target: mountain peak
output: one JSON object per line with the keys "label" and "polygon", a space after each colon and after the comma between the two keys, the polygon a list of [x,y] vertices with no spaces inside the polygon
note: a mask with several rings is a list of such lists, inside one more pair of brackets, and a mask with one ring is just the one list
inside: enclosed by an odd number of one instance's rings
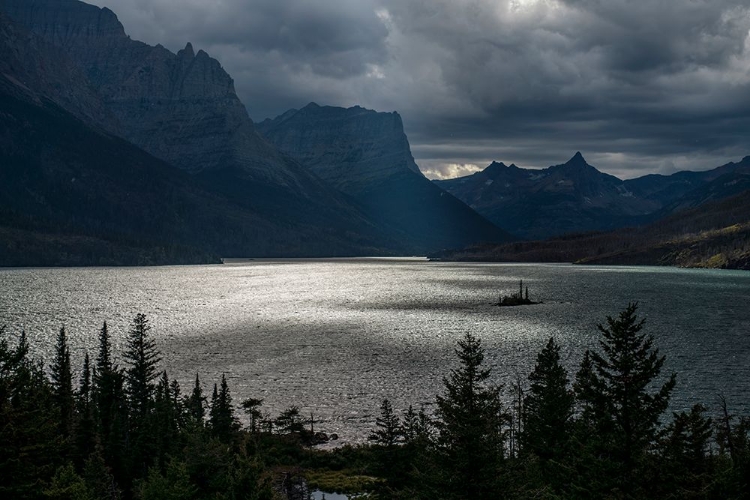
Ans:
{"label": "mountain peak", "polygon": [[587,163],[580,151],[577,151],[573,157],[566,163],[569,164],[580,164],[587,165]]}
{"label": "mountain peak", "polygon": [[195,57],[195,55],[194,50],[192,45],[189,41],[183,50],[182,50],[178,52],[178,56],[191,59]]}

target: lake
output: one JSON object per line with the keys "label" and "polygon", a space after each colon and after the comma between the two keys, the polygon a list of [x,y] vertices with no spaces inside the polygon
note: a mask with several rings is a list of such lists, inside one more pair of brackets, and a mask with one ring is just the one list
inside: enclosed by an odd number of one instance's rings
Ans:
{"label": "lake", "polygon": [[[316,430],[338,433],[343,442],[362,441],[373,426],[382,398],[390,398],[397,409],[424,405],[429,413],[443,377],[455,363],[454,343],[468,331],[482,339],[495,382],[507,384],[530,373],[537,354],[551,335],[562,345],[562,355],[572,377],[585,349],[597,345],[596,325],[634,301],[639,302],[641,315],[647,318],[646,328],[667,358],[666,371],[679,373],[672,409],[684,409],[699,401],[715,407],[719,392],[726,396],[730,409],[750,414],[750,273],[742,271],[688,270],[671,268],[429,262],[418,258],[255,261],[236,261],[224,265],[127,268],[0,269],[0,323],[14,336],[25,328],[35,355],[49,359],[58,329],[65,324],[76,368],[87,350],[95,357],[98,331],[106,319],[118,353],[122,348],[130,322],[138,311],[147,314],[163,358],[163,367],[189,391],[197,371],[208,394],[222,373],[226,374],[235,403],[250,396],[264,399],[264,410],[274,416],[292,404],[300,407],[304,416],[314,415]],[[515,293],[522,278],[539,305],[505,308],[493,306],[499,294]]]}

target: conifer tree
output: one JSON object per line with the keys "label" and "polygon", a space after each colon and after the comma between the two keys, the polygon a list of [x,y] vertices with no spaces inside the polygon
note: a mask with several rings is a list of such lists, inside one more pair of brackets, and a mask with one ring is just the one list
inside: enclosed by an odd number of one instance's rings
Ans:
{"label": "conifer tree", "polygon": [[92,371],[92,393],[93,413],[98,440],[101,446],[100,455],[112,468],[112,473],[121,481],[125,472],[124,453],[127,431],[127,408],[124,387],[124,377],[122,371],[114,364],[111,347],[111,340],[106,322],[104,322],[98,337],[98,349],[95,367]]}
{"label": "conifer tree", "polygon": [[155,366],[162,360],[156,346],[155,341],[149,336],[151,328],[145,315],[139,312],[134,319],[127,341],[127,346],[124,357],[129,365],[125,372],[125,377],[128,397],[133,417],[136,421],[142,420],[147,416],[151,409],[155,386],[154,382],[159,377]]}
{"label": "conifer tree", "polygon": [[480,499],[495,498],[497,470],[502,458],[503,448],[503,437],[502,426],[504,417],[499,398],[499,388],[487,385],[491,370],[483,367],[484,351],[479,340],[468,332],[463,339],[459,340],[456,352],[460,362],[460,368],[451,370],[449,378],[444,378],[445,394],[437,397],[438,435],[437,442],[442,464],[442,477],[445,481],[446,493],[463,498]]}
{"label": "conifer tree", "polygon": [[89,354],[85,353],[83,369],[81,375],[76,398],[75,443],[75,456],[76,464],[80,470],[85,460],[94,450],[95,442],[95,428],[92,404],[92,389],[91,385],[92,381]]}
{"label": "conifer tree", "polygon": [[395,413],[389,400],[386,397],[381,404],[381,411],[380,416],[376,418],[376,427],[369,436],[369,440],[373,441],[377,444],[384,447],[391,448],[401,441],[403,435],[402,428],[399,417]]}
{"label": "conifer tree", "polygon": [[665,359],[653,345],[654,337],[641,333],[644,323],[637,318],[637,304],[630,304],[617,318],[607,317],[607,326],[597,325],[603,339],[599,342],[603,353],[589,352],[585,357],[578,375],[576,386],[577,396],[583,407],[582,422],[591,424],[589,435],[596,436],[597,456],[608,456],[612,470],[610,475],[615,482],[615,487],[627,496],[634,494],[636,472],[640,466],[647,450],[655,444],[660,417],[667,407],[670,395],[676,383],[676,378],[674,374],[655,391],[650,390],[662,370]]}
{"label": "conifer tree", "polygon": [[176,445],[179,427],[178,420],[179,407],[175,405],[169,380],[166,371],[163,371],[155,390],[154,415],[155,424],[153,431],[155,442],[157,455],[160,466],[166,465],[166,458]]}
{"label": "conifer tree", "polygon": [[524,400],[524,427],[522,435],[522,447],[524,451],[532,453],[544,460],[559,459],[563,454],[563,449],[569,433],[570,420],[573,414],[573,393],[568,387],[567,371],[560,364],[560,348],[551,337],[544,349],[539,353],[534,370],[529,376],[530,385],[528,393]]}
{"label": "conifer tree", "polygon": [[67,343],[67,336],[64,326],[59,331],[55,348],[55,354],[51,370],[51,376],[54,389],[55,399],[59,413],[60,431],[62,435],[67,437],[71,435],[73,420],[74,404],[74,394],[72,382],[72,375],[70,353]]}
{"label": "conifer tree", "polygon": [[206,399],[203,393],[198,374],[196,372],[195,384],[192,393],[186,402],[186,406],[189,420],[194,424],[200,426],[204,426]]}
{"label": "conifer tree", "polygon": [[242,402],[242,407],[245,412],[250,418],[250,433],[256,433],[260,431],[260,423],[262,418],[262,414],[260,410],[263,400],[255,398],[248,398]]}
{"label": "conifer tree", "polygon": [[225,375],[223,374],[218,392],[215,384],[210,411],[210,426],[214,435],[224,442],[229,442],[232,438],[233,434],[239,429],[239,425],[234,413],[232,402],[232,398],[227,384]]}
{"label": "conifer tree", "polygon": [[291,406],[285,410],[275,419],[274,424],[279,430],[280,433],[285,434],[300,433],[304,431],[304,425],[301,418],[299,406]]}

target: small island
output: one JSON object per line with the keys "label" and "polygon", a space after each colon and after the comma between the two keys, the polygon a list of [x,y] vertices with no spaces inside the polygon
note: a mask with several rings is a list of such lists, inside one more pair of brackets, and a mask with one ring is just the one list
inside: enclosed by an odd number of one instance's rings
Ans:
{"label": "small island", "polygon": [[531,305],[538,304],[542,302],[536,302],[529,299],[529,293],[528,286],[526,286],[524,295],[524,289],[523,280],[520,280],[518,293],[515,293],[508,296],[500,295],[496,306],[508,306]]}

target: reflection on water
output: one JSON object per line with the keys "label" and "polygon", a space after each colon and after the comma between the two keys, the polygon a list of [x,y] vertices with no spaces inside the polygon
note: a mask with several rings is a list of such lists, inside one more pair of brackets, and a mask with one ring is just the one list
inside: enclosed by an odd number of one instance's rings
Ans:
{"label": "reflection on water", "polygon": [[[637,301],[657,344],[668,357],[667,369],[679,372],[673,409],[683,409],[698,401],[713,404],[722,392],[735,410],[750,411],[750,313],[750,273],[666,268],[434,263],[419,259],[341,259],[237,262],[220,266],[133,268],[24,269],[0,270],[0,325],[5,324],[13,334],[25,329],[38,354],[49,358],[58,328],[65,324],[77,365],[86,351],[95,352],[97,331],[106,319],[118,348],[123,344],[129,322],[138,311],[148,314],[168,372],[188,388],[197,371],[207,385],[226,373],[236,403],[249,396],[264,398],[266,411],[274,415],[293,404],[315,417],[316,429],[338,433],[344,441],[361,440],[373,424],[381,399],[388,396],[397,408],[429,406],[441,389],[441,380],[454,362],[453,345],[467,331],[482,338],[497,381],[507,383],[530,372],[535,356],[551,335],[560,342],[565,363],[574,371],[584,349],[596,345],[596,324],[623,309],[631,301]],[[531,298],[544,304],[514,308],[493,307],[499,293],[514,293],[520,279],[529,286]]]}

